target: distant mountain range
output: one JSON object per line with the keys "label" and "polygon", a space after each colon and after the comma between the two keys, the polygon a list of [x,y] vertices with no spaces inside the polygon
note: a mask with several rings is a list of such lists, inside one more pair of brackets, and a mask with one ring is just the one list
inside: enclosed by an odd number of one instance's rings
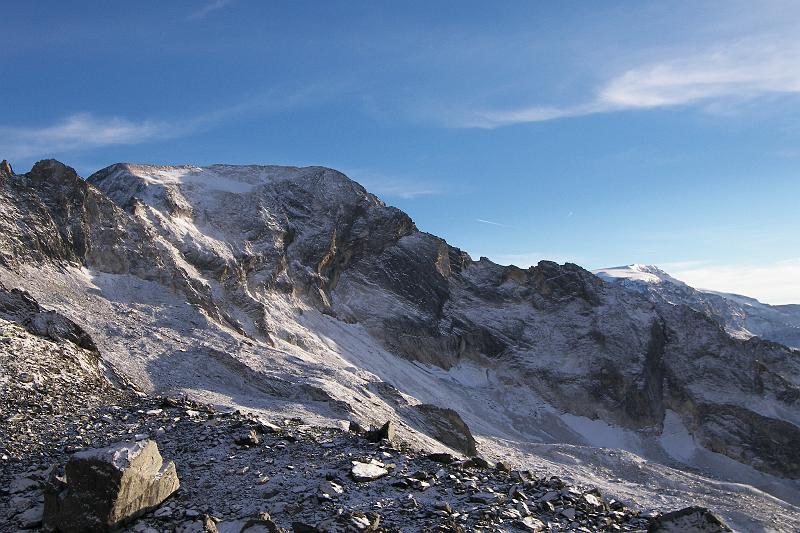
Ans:
{"label": "distant mountain range", "polygon": [[800,349],[800,304],[769,305],[746,296],[694,288],[668,274],[656,266],[637,264],[594,270],[593,273],[603,279],[644,294],[654,301],[662,301],[672,304],[683,304],[703,313],[715,320],[731,335],[738,338],[747,339],[755,336]]}

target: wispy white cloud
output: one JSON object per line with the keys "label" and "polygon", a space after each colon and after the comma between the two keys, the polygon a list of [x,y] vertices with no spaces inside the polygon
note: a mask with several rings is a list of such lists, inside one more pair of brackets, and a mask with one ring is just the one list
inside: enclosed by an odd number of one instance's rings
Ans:
{"label": "wispy white cloud", "polygon": [[187,20],[199,20],[204,18],[211,13],[225,7],[233,2],[233,0],[215,0],[208,3],[201,8],[191,13],[187,16]]}
{"label": "wispy white cloud", "polygon": [[505,224],[501,223],[484,219],[477,218],[476,221],[480,223],[496,226],[503,227],[509,227]]}
{"label": "wispy white cloud", "polygon": [[774,38],[754,38],[725,43],[691,54],[669,59],[658,60],[625,70],[602,84],[588,102],[564,106],[528,106],[512,109],[471,111],[461,115],[459,125],[463,127],[476,127],[491,128],[520,123],[538,122],[608,112],[716,102],[712,109],[723,113],[726,107],[720,101],[728,102],[729,107],[746,100],[750,100],[769,94],[800,94],[800,46],[792,39]]}
{"label": "wispy white cloud", "polygon": [[0,126],[0,156],[9,159],[19,159],[68,152],[85,151],[106,146],[139,144],[155,140],[179,138],[205,130],[217,124],[237,118],[272,114],[321,103],[343,91],[345,86],[341,84],[308,84],[299,88],[285,87],[244,99],[234,104],[194,115],[164,119],[148,119],[134,120],[118,116],[100,116],[87,112],[71,114],[52,124],[34,127],[28,126]]}
{"label": "wispy white cloud", "polygon": [[137,122],[118,117],[98,117],[88,113],[82,113],[69,116],[54,124],[37,128],[25,127],[0,127],[0,146],[4,147],[4,157],[22,158],[41,154],[93,148],[112,145],[136,144],[162,137],[170,136],[178,133],[178,129],[167,123],[146,120]]}
{"label": "wispy white cloud", "polygon": [[694,287],[722,292],[735,293],[755,298],[765,303],[780,304],[800,303],[800,258],[793,258],[768,264],[750,264],[726,265],[702,263],[672,270],[665,268],[670,274]]}
{"label": "wispy white cloud", "polygon": [[738,98],[751,98],[767,93],[800,93],[800,47],[790,42],[761,42],[745,41],[715,48],[697,55],[630,70],[610,81],[600,92],[600,101],[612,106],[627,108],[644,108],[685,104],[711,98],[731,97]]}
{"label": "wispy white cloud", "polygon": [[493,128],[522,123],[540,122],[564,118],[582,116],[611,110],[608,106],[596,103],[563,107],[542,107],[536,106],[505,110],[483,110],[465,113],[460,116],[447,118],[448,124],[466,128]]}

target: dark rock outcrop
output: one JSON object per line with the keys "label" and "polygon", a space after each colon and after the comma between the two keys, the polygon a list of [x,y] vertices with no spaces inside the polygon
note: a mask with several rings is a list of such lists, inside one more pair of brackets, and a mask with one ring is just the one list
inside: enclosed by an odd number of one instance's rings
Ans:
{"label": "dark rock outcrop", "polygon": [[97,348],[90,335],[74,322],[55,311],[43,309],[33,297],[25,291],[20,289],[8,289],[0,282],[0,317],[19,324],[32,333],[56,341],[63,340],[71,342],[82,348],[96,352]]}
{"label": "dark rock outcrop", "polygon": [[395,441],[395,436],[396,430],[394,422],[388,421],[379,428],[370,430],[365,433],[365,438],[372,442],[378,442],[385,440],[391,443]]}

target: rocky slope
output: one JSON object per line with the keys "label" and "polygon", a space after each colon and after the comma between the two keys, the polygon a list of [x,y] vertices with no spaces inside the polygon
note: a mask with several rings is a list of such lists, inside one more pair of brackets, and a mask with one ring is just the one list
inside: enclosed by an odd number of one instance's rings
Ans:
{"label": "rocky slope", "polygon": [[738,338],[746,339],[756,336],[795,348],[800,350],[800,305],[768,305],[749,297],[733,294],[696,289],[677,279],[655,266],[636,264],[626,266],[601,269],[592,272],[606,281],[612,282],[643,294],[652,300],[685,305],[705,314],[716,321],[731,335]]}
{"label": "rocky slope", "polygon": [[[0,179],[0,282],[24,288],[86,329],[107,361],[145,390],[192,397],[265,415],[300,416],[319,425],[350,418],[365,423],[395,421],[400,439],[419,447],[511,457],[584,476],[626,498],[653,503],[666,497],[663,482],[684,476],[675,498],[709,503],[734,523],[749,527],[790,516],[780,527],[795,523],[800,459],[795,443],[800,440],[800,356],[785,347],[764,341],[733,339],[711,319],[688,307],[659,302],[603,281],[575,265],[544,262],[527,270],[478,261],[434,236],[418,231],[407,215],[388,206],[337,171],[316,167],[161,167],[121,164],[99,171],[85,182],[59,162],[45,161],[23,176],[6,169]],[[639,460],[623,451],[615,456],[617,474],[609,472],[609,456],[571,445],[620,447],[667,466],[647,462],[649,488],[628,468]],[[703,475],[755,485],[783,499],[769,499],[747,486],[713,482]],[[465,422],[478,444],[475,450],[463,432]]]}
{"label": "rocky slope", "polygon": [[[297,531],[459,531],[478,529],[494,531],[511,527],[520,531],[557,530],[581,528],[624,531],[641,530],[659,514],[642,515],[592,489],[569,485],[557,477],[515,470],[480,459],[459,460],[448,453],[427,454],[395,440],[391,426],[369,434],[353,427],[317,427],[297,419],[269,420],[179,398],[147,397],[103,367],[86,333],[56,312],[42,310],[30,295],[0,287],[0,378],[3,400],[0,411],[0,531],[36,530],[42,523],[45,495],[72,452],[100,448],[111,443],[152,440],[175,463],[181,487],[165,504],[122,524],[125,531],[138,532],[267,531],[247,528],[247,524],[288,528]],[[84,500],[75,519],[94,509]],[[58,328],[39,328],[43,315]],[[66,528],[63,517],[50,525]]]}

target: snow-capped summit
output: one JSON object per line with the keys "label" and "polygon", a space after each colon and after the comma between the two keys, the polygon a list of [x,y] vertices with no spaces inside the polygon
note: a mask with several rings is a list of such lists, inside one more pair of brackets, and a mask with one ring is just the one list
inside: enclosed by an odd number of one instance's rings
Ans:
{"label": "snow-capped summit", "polygon": [[606,268],[591,271],[596,275],[606,280],[629,279],[643,281],[649,283],[662,283],[666,282],[671,283],[682,284],[684,283],[672,277],[668,273],[654,265],[635,264],[630,265]]}
{"label": "snow-capped summit", "polygon": [[603,280],[614,283],[646,295],[654,301],[665,301],[674,305],[683,304],[703,313],[715,320],[730,334],[736,337],[746,339],[756,336],[800,349],[800,305],[780,305],[774,306],[762,303],[756,299],[740,295],[694,288],[675,278],[656,266],[648,265],[634,264],[626,266],[599,269],[591,271]]}

